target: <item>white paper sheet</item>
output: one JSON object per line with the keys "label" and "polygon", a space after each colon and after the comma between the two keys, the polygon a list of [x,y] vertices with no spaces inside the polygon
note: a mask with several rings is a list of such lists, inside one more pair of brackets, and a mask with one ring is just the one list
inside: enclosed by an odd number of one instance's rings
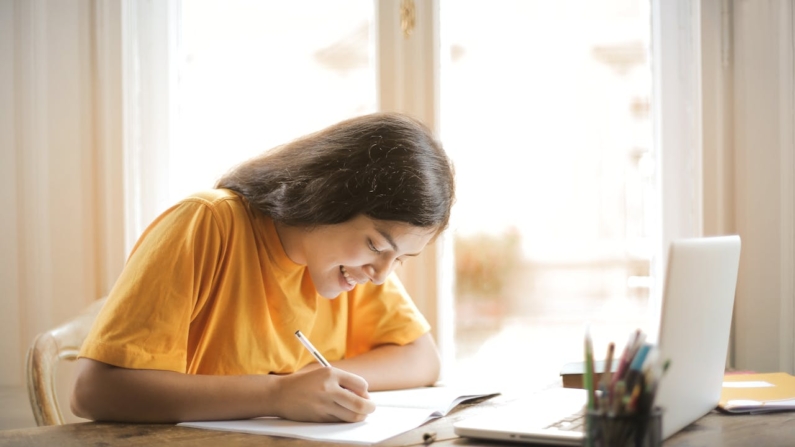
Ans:
{"label": "white paper sheet", "polygon": [[312,440],[343,442],[362,444],[374,444],[413,429],[430,419],[430,412],[426,409],[387,407],[377,407],[376,411],[369,415],[365,421],[356,423],[320,423],[298,422],[277,418],[260,418],[245,420],[193,422],[182,423],[177,425],[199,428],[250,433],[255,434],[281,436]]}
{"label": "white paper sheet", "polygon": [[273,417],[242,420],[185,422],[177,425],[197,428],[278,436],[313,440],[367,444],[377,443],[413,429],[432,419],[444,416],[458,404],[469,399],[499,394],[495,391],[472,393],[456,387],[437,386],[394,391],[370,392],[370,398],[376,403],[376,411],[369,415],[365,421],[357,423],[323,423],[297,422]]}

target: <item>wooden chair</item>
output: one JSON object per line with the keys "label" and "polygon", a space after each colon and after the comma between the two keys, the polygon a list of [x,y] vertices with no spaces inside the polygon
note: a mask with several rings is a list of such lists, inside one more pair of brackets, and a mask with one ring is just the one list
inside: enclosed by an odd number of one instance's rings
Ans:
{"label": "wooden chair", "polygon": [[58,403],[55,381],[55,373],[58,362],[62,360],[75,361],[81,346],[88,333],[95,318],[107,298],[102,298],[89,305],[82,313],[69,321],[55,328],[40,334],[35,338],[27,354],[26,371],[28,393],[33,413],[38,426],[63,425],[64,419]]}

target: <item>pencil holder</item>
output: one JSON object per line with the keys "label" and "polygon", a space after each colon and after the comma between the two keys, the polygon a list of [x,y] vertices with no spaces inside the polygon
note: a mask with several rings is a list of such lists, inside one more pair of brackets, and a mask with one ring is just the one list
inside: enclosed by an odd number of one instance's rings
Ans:
{"label": "pencil holder", "polygon": [[655,407],[649,414],[633,414],[611,415],[598,411],[590,411],[586,413],[586,420],[584,446],[593,447],[658,447],[662,445],[662,410]]}

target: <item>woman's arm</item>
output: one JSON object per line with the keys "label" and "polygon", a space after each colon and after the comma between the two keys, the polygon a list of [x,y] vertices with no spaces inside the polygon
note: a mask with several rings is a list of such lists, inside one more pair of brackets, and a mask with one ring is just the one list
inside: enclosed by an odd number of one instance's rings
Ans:
{"label": "woman's arm", "polygon": [[368,384],[359,376],[335,368],[323,368],[284,376],[270,375],[217,376],[185,374],[170,371],[129,369],[117,367],[87,358],[77,360],[78,373],[71,401],[72,410],[75,415],[94,420],[136,422],[172,422],[206,420],[241,419],[265,416],[277,416],[292,420],[311,421],[361,421],[376,408],[367,395]]}
{"label": "woman's arm", "polygon": [[363,378],[368,382],[370,391],[375,391],[408,388],[431,385],[438,380],[440,369],[440,357],[432,336],[426,333],[413,342],[402,346],[391,344],[381,346],[353,358],[332,362],[333,366],[355,374]]}

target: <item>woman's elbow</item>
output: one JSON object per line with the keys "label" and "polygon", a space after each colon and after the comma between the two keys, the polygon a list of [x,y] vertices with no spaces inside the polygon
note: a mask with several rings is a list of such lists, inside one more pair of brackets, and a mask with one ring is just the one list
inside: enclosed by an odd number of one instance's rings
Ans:
{"label": "woman's elbow", "polygon": [[441,370],[441,360],[438,351],[436,351],[435,355],[431,356],[431,360],[429,362],[428,374],[427,379],[427,386],[432,385],[439,381]]}
{"label": "woman's elbow", "polygon": [[432,385],[438,381],[441,373],[441,357],[434,341],[430,334],[426,334],[416,341],[417,348],[423,353],[421,355],[422,359],[421,364],[424,365],[422,376],[422,386],[427,386]]}
{"label": "woman's elbow", "polygon": [[98,392],[98,388],[102,382],[101,377],[98,377],[98,369],[104,366],[92,360],[86,359],[79,359],[76,378],[72,391],[70,402],[70,408],[73,414],[78,417],[91,420],[98,420],[102,419],[100,405],[101,401]]}
{"label": "woman's elbow", "polygon": [[90,400],[86,398],[85,393],[76,383],[70,399],[70,407],[72,414],[78,417],[86,419],[94,420],[91,413],[89,405],[87,404]]}

